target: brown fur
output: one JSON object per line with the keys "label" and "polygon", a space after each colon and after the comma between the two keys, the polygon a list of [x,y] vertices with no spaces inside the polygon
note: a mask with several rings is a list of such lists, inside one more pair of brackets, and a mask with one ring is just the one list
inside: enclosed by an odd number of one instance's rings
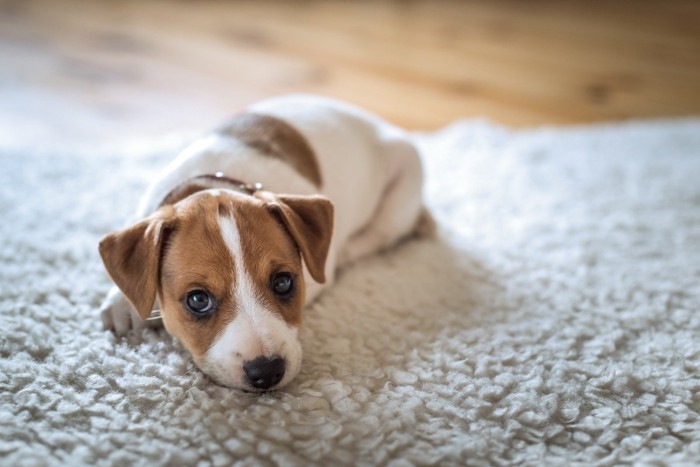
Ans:
{"label": "brown fur", "polygon": [[[305,290],[301,255],[315,280],[323,280],[323,269],[332,231],[333,210],[329,200],[316,196],[278,196],[265,192],[252,196],[234,193],[216,196],[202,192],[196,193],[179,203],[159,209],[156,214],[130,228],[107,236],[101,244],[101,252],[112,277],[144,318],[150,313],[157,292],[161,304],[163,320],[168,331],[182,341],[196,359],[201,358],[237,312],[235,297],[235,262],[220,230],[219,217],[233,216],[239,229],[244,267],[258,297],[268,309],[278,314],[291,326],[300,326]],[[214,297],[218,309],[211,317],[199,320],[186,311],[185,304],[187,293],[197,289],[204,289]],[[282,300],[275,296],[270,287],[271,276],[278,272],[289,272],[295,280],[295,292],[288,300]],[[163,240],[166,226],[169,233],[166,246]]]}
{"label": "brown fur", "polygon": [[[300,255],[295,244],[279,223],[272,216],[264,203],[253,199],[249,202],[237,204],[235,218],[240,233],[241,245],[244,255],[245,268],[255,288],[258,295],[269,309],[279,314],[290,325],[298,327],[301,323],[301,311],[303,306],[305,291],[302,265]],[[273,294],[270,284],[272,274],[280,272],[288,272],[292,275],[295,285],[295,292],[288,301],[281,301]]]}
{"label": "brown fur", "polygon": [[325,283],[325,261],[329,250],[333,227],[334,215],[333,205],[329,200],[321,196],[306,196],[282,195],[274,196],[264,192],[256,195],[259,197],[268,200],[268,209],[280,218],[288,232],[296,243],[303,257],[310,274],[319,283]]}
{"label": "brown fur", "polygon": [[199,182],[191,182],[187,181],[177,186],[170,192],[166,196],[158,206],[173,205],[197,192],[205,190],[209,188],[206,184]]}
{"label": "brown fur", "polygon": [[234,137],[244,144],[257,150],[263,155],[280,159],[289,165],[318,188],[322,187],[322,178],[315,154],[305,137],[292,126],[283,120],[271,116],[253,113],[245,113],[235,117],[225,125],[219,129],[219,133]]}
{"label": "brown fur", "polygon": [[152,310],[158,288],[158,273],[160,253],[168,230],[174,228],[176,223],[175,212],[172,207],[165,207],[137,224],[121,231],[108,235],[102,239],[99,245],[100,254],[107,270],[113,280],[132,304],[143,319],[147,318]]}
{"label": "brown fur", "polygon": [[[236,317],[236,305],[232,295],[233,278],[235,277],[235,265],[221,234],[218,223],[219,202],[218,198],[207,196],[198,196],[195,202],[184,203],[178,206],[179,228],[172,234],[163,257],[160,280],[160,297],[164,324],[168,331],[180,339],[195,357],[201,356],[211,345],[221,330]],[[198,321],[189,314],[184,307],[187,293],[196,289],[206,289],[216,300],[218,307],[217,312],[209,319]]]}

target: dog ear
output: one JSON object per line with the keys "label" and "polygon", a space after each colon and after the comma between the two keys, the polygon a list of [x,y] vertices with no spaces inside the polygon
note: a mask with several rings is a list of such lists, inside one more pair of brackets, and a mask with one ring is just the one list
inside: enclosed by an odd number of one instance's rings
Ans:
{"label": "dog ear", "polygon": [[312,277],[319,283],[325,283],[325,266],[333,231],[334,207],[330,200],[320,195],[301,196],[297,195],[276,195],[268,205],[271,212],[279,217],[295,242]]}
{"label": "dog ear", "polygon": [[173,207],[168,206],[158,210],[151,216],[130,227],[105,236],[99,243],[99,251],[107,271],[112,279],[136,309],[142,319],[146,319],[151,313],[158,289],[158,285],[161,254],[168,232],[174,228],[175,214]]}

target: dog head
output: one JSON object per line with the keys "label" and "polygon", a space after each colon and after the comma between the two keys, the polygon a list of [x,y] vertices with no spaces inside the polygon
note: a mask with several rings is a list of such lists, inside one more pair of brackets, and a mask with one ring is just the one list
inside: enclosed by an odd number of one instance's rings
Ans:
{"label": "dog head", "polygon": [[301,362],[301,348],[298,337],[305,291],[303,262],[314,281],[325,282],[324,268],[331,238],[333,222],[333,205],[322,196],[291,196],[260,192],[250,195],[227,189],[194,190],[178,202],[164,206],[148,218],[126,229],[106,236],[100,243],[100,252],[108,273],[144,319],[151,313],[155,300],[159,300],[163,321],[168,332],[177,337],[191,353],[198,367],[220,384],[255,391],[283,387],[299,373]]}

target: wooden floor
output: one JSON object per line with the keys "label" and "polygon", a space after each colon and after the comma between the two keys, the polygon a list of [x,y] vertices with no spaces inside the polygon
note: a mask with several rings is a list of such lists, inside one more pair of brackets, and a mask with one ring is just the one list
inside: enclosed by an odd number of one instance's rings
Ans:
{"label": "wooden floor", "polygon": [[205,129],[252,101],[274,94],[299,91],[325,94],[352,101],[410,129],[434,129],[460,118],[482,117],[517,127],[551,124],[568,124],[636,118],[700,115],[700,0],[545,1],[537,0],[449,1],[152,1],[0,0],[0,142],[118,142],[159,137],[165,133]]}

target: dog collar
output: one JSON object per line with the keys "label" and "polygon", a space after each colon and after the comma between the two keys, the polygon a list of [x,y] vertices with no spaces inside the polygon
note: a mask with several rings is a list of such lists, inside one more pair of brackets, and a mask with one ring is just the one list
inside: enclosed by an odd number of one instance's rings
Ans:
{"label": "dog collar", "polygon": [[202,187],[197,187],[197,182],[204,182],[204,184],[224,184],[233,189],[244,194],[251,195],[264,189],[262,183],[247,183],[237,179],[226,176],[223,172],[217,172],[213,174],[203,174],[192,177],[175,186],[163,199],[159,205],[162,206],[175,203],[197,192],[205,189],[214,188],[206,186]]}
{"label": "dog collar", "polygon": [[263,186],[260,182],[251,183],[247,183],[237,179],[225,176],[225,173],[219,171],[213,174],[206,174],[193,177],[187,181],[190,182],[200,180],[219,182],[222,182],[230,185],[240,191],[251,195],[258,191],[263,190]]}

